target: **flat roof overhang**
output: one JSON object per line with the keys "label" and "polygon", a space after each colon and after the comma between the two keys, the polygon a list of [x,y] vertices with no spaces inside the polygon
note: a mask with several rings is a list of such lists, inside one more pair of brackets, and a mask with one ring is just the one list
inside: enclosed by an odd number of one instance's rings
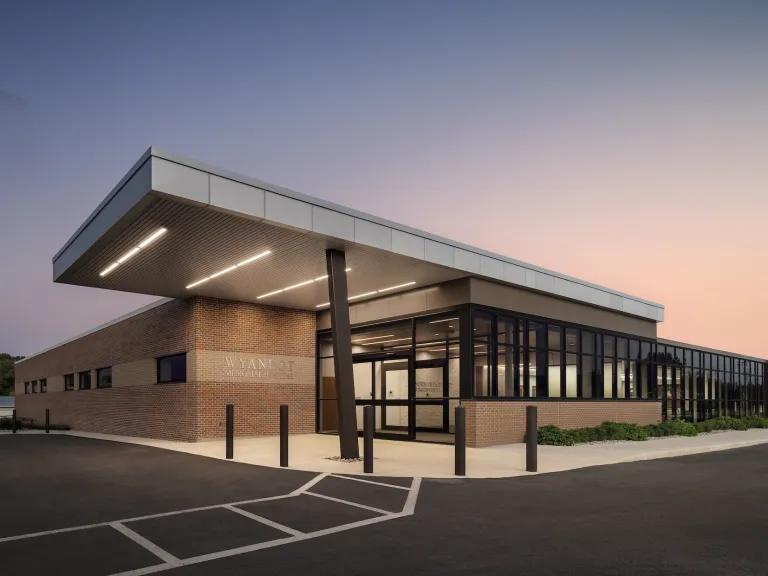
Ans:
{"label": "flat roof overhang", "polygon": [[487,279],[658,322],[664,319],[664,306],[508,258],[266,183],[150,148],[52,259],[54,282],[177,298],[198,295],[315,311],[328,301],[325,251],[331,247],[346,252],[350,298],[361,301],[467,276]]}

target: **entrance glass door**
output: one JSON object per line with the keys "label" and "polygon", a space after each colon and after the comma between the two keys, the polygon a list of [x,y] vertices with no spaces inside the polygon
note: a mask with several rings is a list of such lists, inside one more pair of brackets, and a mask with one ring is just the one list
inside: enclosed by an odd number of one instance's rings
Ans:
{"label": "entrance glass door", "polygon": [[399,356],[390,354],[383,356],[358,356],[353,359],[353,366],[357,414],[358,431],[362,433],[363,427],[363,406],[374,405],[374,435],[380,438],[411,439],[409,408],[408,380],[410,361],[408,356],[403,355]]}
{"label": "entrance glass door", "polygon": [[454,442],[450,410],[451,406],[448,373],[448,360],[443,358],[428,360],[420,360],[415,363],[414,425],[415,433],[415,439],[420,441],[443,442],[449,443]]}

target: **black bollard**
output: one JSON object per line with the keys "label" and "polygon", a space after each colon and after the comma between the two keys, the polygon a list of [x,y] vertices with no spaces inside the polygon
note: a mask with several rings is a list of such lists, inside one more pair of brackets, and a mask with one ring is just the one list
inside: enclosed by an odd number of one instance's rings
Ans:
{"label": "black bollard", "polygon": [[462,405],[455,408],[455,476],[466,476],[466,426],[465,409]]}
{"label": "black bollard", "polygon": [[288,416],[288,405],[280,405],[280,467],[288,467],[288,439],[289,435]]}
{"label": "black bollard", "polygon": [[373,461],[374,457],[373,452],[373,440],[374,418],[374,407],[371,405],[366,405],[363,409],[364,439],[364,473],[373,473]]}
{"label": "black bollard", "polygon": [[50,410],[46,407],[45,416],[45,432],[47,435],[50,431],[50,417],[49,419],[50,414]]}
{"label": "black bollard", "polygon": [[537,406],[526,406],[526,472],[537,472],[537,451],[538,441],[537,418]]}
{"label": "black bollard", "polygon": [[14,409],[12,413],[12,430],[13,434],[16,434],[17,430],[17,423],[16,410]]}
{"label": "black bollard", "polygon": [[234,404],[226,404],[226,459],[233,459],[234,430]]}

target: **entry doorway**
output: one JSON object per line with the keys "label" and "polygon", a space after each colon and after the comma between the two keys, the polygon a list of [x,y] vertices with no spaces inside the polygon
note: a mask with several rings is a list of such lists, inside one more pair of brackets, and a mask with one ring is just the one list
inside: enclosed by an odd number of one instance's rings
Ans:
{"label": "entry doorway", "polygon": [[451,409],[458,405],[459,399],[450,397],[449,375],[449,361],[445,358],[414,361],[410,352],[379,354],[362,354],[353,356],[353,369],[358,433],[363,433],[363,406],[374,405],[374,434],[376,438],[446,443],[454,443],[453,421]]}
{"label": "entry doorway", "polygon": [[410,440],[412,432],[411,428],[409,390],[409,375],[411,371],[410,354],[397,354],[369,355],[356,355],[353,359],[353,368],[358,430],[361,434],[363,430],[363,406],[374,405],[374,436],[380,438]]}
{"label": "entry doorway", "polygon": [[452,404],[450,397],[449,374],[449,364],[446,358],[422,360],[415,361],[414,380],[414,396],[413,401],[414,411],[414,439],[419,441],[445,443],[450,443],[454,442],[452,421],[450,409]]}

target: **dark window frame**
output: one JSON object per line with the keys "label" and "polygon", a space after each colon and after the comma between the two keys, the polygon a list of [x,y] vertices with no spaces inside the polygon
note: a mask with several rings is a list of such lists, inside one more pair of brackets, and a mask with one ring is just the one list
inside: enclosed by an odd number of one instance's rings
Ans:
{"label": "dark window frame", "polygon": [[[96,369],[96,389],[107,389],[112,388],[113,384],[113,379],[112,366],[107,366]],[[109,385],[102,385],[101,379],[103,372],[109,370]]]}
{"label": "dark window frame", "polygon": [[[69,374],[65,374],[64,377],[64,391],[74,391],[75,389],[75,376],[74,372]],[[69,387],[68,384],[68,378],[71,378],[71,384]]]}
{"label": "dark window frame", "polygon": [[[186,362],[187,352],[184,352],[170,355],[168,355],[156,358],[156,383],[160,384],[187,383],[187,369]],[[164,360],[174,359],[180,357],[184,358],[184,379],[173,379],[173,378],[166,380],[161,379],[161,362]]]}
{"label": "dark window frame", "polygon": [[[78,372],[78,390],[88,390],[92,389],[92,385],[91,370],[83,371]],[[87,376],[87,386],[83,386],[84,376],[88,375]]]}
{"label": "dark window frame", "polygon": [[47,393],[47,378],[44,378],[39,380],[39,385],[40,393],[43,394],[43,393]]}

